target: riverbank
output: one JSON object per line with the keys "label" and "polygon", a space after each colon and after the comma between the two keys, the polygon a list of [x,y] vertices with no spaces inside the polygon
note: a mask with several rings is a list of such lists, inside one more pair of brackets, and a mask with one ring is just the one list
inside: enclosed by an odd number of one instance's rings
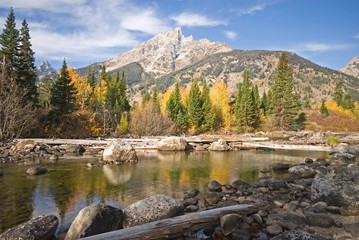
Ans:
{"label": "riverbank", "polygon": [[[118,218],[115,225],[107,235],[87,236],[91,239],[107,239],[108,235],[115,239],[120,239],[123,233],[139,234],[142,227],[146,222],[153,222],[152,226],[154,231],[158,234],[154,239],[162,239],[173,238],[180,232],[178,239],[205,239],[209,238],[214,239],[350,239],[355,239],[358,235],[359,220],[358,216],[359,190],[357,180],[359,176],[359,147],[352,146],[339,153],[333,153],[330,160],[321,158],[316,159],[304,158],[302,164],[290,167],[286,164],[275,164],[272,170],[288,172],[289,176],[283,179],[275,178],[269,173],[250,184],[240,179],[230,182],[222,182],[214,179],[208,183],[206,190],[190,189],[183,193],[182,199],[174,199],[157,195],[146,200],[134,203],[123,209],[112,209],[123,218]],[[168,228],[171,222],[177,221],[176,215],[184,212],[188,215],[203,212],[212,209],[221,209],[226,206],[251,206],[248,212],[227,212],[215,218],[208,226],[189,231],[181,230],[185,223],[177,225],[177,233],[169,232]],[[175,206],[177,210],[175,215],[168,215],[169,219],[155,218],[155,213],[161,213],[168,209],[166,203]],[[48,232],[54,232],[56,228],[53,223],[55,217],[47,217],[44,225],[54,227]],[[114,226],[114,224],[102,223],[85,232],[94,232],[98,235],[99,226]],[[110,207],[95,204],[95,209],[106,210]],[[86,226],[78,214],[80,225]],[[121,221],[125,230],[117,230],[121,225]],[[142,223],[129,226],[129,222]],[[138,218],[146,218],[145,223]],[[108,221],[112,218],[106,218],[101,221]],[[136,208],[144,212],[135,212]],[[65,235],[59,235],[60,240]]]}

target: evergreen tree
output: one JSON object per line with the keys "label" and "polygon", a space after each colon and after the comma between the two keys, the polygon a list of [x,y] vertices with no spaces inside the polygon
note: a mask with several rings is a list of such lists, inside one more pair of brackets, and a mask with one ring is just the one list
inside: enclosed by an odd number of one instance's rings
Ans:
{"label": "evergreen tree", "polygon": [[[15,14],[14,13],[13,8],[10,8],[10,11],[5,23],[2,34],[0,36],[0,47],[1,45],[0,54],[0,60],[3,66],[3,78],[9,81],[15,82],[16,78],[16,73],[18,66],[18,59],[20,39],[19,38],[19,32],[16,28]],[[9,85],[6,86],[9,87]]]}
{"label": "evergreen tree", "polygon": [[266,92],[264,91],[263,95],[261,99],[260,110],[261,108],[262,112],[263,116],[266,116],[268,109],[268,101]]}
{"label": "evergreen tree", "polygon": [[328,116],[329,114],[328,108],[327,108],[325,104],[325,100],[322,100],[320,109],[320,113],[325,116]]}
{"label": "evergreen tree", "polygon": [[336,102],[338,106],[342,106],[344,95],[343,87],[343,83],[342,82],[338,82],[336,85],[333,96],[334,101]]}
{"label": "evergreen tree", "polygon": [[118,99],[118,103],[120,108],[120,112],[127,111],[129,111],[131,107],[128,100],[127,95],[127,85],[126,78],[124,72],[122,72],[122,75],[119,84]]}
{"label": "evergreen tree", "polygon": [[88,69],[87,81],[90,85],[92,88],[93,89],[94,89],[96,85],[96,81],[93,68],[91,65]]}
{"label": "evergreen tree", "polygon": [[348,94],[344,94],[342,101],[342,107],[346,109],[350,109],[353,110],[354,108],[354,103],[350,95]]}
{"label": "evergreen tree", "polygon": [[253,95],[249,78],[249,73],[246,69],[243,74],[243,81],[240,92],[241,96],[238,96],[240,99],[236,107],[239,108],[235,111],[237,111],[237,118],[238,130],[241,132],[249,132],[254,130],[256,122],[256,108]]}
{"label": "evergreen tree", "polygon": [[171,94],[167,102],[166,103],[166,107],[168,114],[169,118],[175,123],[177,131],[183,131],[187,126],[187,116],[185,108],[181,102],[181,96],[178,82],[176,82],[174,91]]}
{"label": "evergreen tree", "polygon": [[158,97],[158,89],[156,85],[153,89],[152,97],[151,98],[154,103],[155,107],[160,111],[160,103]]}
{"label": "evergreen tree", "polygon": [[152,100],[152,98],[150,94],[151,93],[146,92],[142,97],[142,103],[143,105],[148,102]]}
{"label": "evergreen tree", "polygon": [[189,123],[197,129],[199,129],[202,123],[203,119],[203,111],[202,107],[203,101],[201,97],[201,92],[198,83],[197,79],[194,79],[193,83],[192,83],[188,98],[188,102],[187,109],[188,119]]}
{"label": "evergreen tree", "polygon": [[20,32],[20,39],[21,45],[20,43],[18,62],[19,62],[18,66],[17,77],[16,75],[17,82],[26,92],[25,98],[26,102],[30,101],[34,104],[38,104],[38,96],[36,84],[36,68],[34,62],[35,61],[34,57],[34,53],[31,48],[32,46],[30,41],[30,37],[28,25],[26,21],[27,20],[23,20],[22,25]]}
{"label": "evergreen tree", "polygon": [[105,65],[102,65],[101,71],[99,77],[99,81],[98,82],[101,80],[107,80],[107,76],[106,69]]}
{"label": "evergreen tree", "polygon": [[276,74],[272,88],[272,100],[271,102],[272,106],[273,122],[275,127],[282,130],[293,130],[296,124],[296,120],[300,107],[299,95],[294,93],[294,82],[291,68],[290,68],[286,54],[282,53],[276,70]]}
{"label": "evergreen tree", "polygon": [[71,79],[67,70],[67,65],[65,59],[60,72],[58,75],[57,79],[54,83],[51,89],[51,96],[50,103],[52,108],[49,114],[56,119],[61,116],[66,115],[72,112],[77,108],[75,104],[76,100],[75,95],[77,91],[72,82],[71,84]]}
{"label": "evergreen tree", "polygon": [[215,114],[210,98],[209,94],[210,90],[207,84],[206,79],[204,79],[203,84],[202,95],[201,97],[203,102],[202,106],[203,118],[200,128],[201,131],[208,131],[213,129],[215,122]]}

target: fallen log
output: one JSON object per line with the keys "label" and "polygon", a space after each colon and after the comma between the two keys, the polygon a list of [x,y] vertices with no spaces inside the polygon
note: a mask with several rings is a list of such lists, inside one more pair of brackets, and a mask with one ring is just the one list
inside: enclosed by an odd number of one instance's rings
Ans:
{"label": "fallen log", "polygon": [[246,215],[254,213],[258,211],[253,205],[241,204],[243,205],[236,205],[208,210],[184,215],[172,218],[160,220],[153,222],[119,230],[114,231],[83,238],[87,240],[99,240],[103,239],[110,240],[118,240],[125,239],[129,240],[134,239],[167,239],[177,237],[189,232],[191,232],[203,228],[209,227],[220,223],[220,217],[230,213],[235,213],[243,215]]}
{"label": "fallen log", "polygon": [[261,149],[282,150],[290,150],[307,151],[311,151],[332,152],[339,152],[343,150],[344,148],[340,146],[323,146],[307,145],[303,145],[283,144],[276,143],[260,142],[243,142],[241,147],[250,149],[252,148]]}

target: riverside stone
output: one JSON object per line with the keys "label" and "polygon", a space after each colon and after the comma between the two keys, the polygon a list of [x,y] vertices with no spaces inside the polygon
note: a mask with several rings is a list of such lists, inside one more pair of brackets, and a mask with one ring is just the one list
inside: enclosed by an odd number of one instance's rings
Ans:
{"label": "riverside stone", "polygon": [[37,167],[31,167],[26,171],[27,175],[38,175],[47,173],[49,171],[45,168],[40,166],[35,166]]}
{"label": "riverside stone", "polygon": [[276,171],[287,171],[290,167],[290,165],[289,164],[279,163],[275,163],[272,167],[273,170]]}
{"label": "riverside stone", "polygon": [[99,204],[93,204],[82,209],[76,217],[72,223],[71,226],[66,235],[65,240],[72,240],[94,235],[111,231],[122,229],[123,225],[123,213],[120,209],[107,205],[101,203]]}
{"label": "riverside stone", "polygon": [[138,160],[135,149],[133,147],[129,142],[120,139],[116,139],[108,143],[103,152],[103,160],[107,162],[137,162]]}
{"label": "riverside stone", "polygon": [[53,239],[56,230],[59,223],[58,218],[53,215],[43,215],[34,218],[28,221],[8,230],[0,235],[0,239],[6,240],[9,239],[26,240],[30,239],[43,240],[48,240]]}
{"label": "riverside stone", "polygon": [[124,227],[129,227],[134,226],[167,218],[169,218],[181,215],[185,212],[182,204],[176,200],[168,196],[162,194],[158,194],[144,199],[134,203],[128,206],[124,211]]}
{"label": "riverside stone", "polygon": [[178,137],[168,137],[161,140],[157,143],[157,149],[160,151],[183,151],[187,149],[188,148],[188,144],[186,140],[184,138]]}
{"label": "riverside stone", "polygon": [[229,151],[231,149],[229,145],[228,145],[226,141],[220,139],[220,140],[214,142],[210,144],[209,148],[208,149],[208,150],[213,151]]}
{"label": "riverside stone", "polygon": [[226,236],[234,232],[235,229],[238,228],[239,224],[242,222],[241,217],[240,215],[236,214],[226,214],[220,218],[220,223],[222,230],[222,231]]}
{"label": "riverside stone", "polygon": [[217,181],[216,180],[212,180],[208,185],[208,189],[209,191],[220,192],[222,191],[222,185]]}

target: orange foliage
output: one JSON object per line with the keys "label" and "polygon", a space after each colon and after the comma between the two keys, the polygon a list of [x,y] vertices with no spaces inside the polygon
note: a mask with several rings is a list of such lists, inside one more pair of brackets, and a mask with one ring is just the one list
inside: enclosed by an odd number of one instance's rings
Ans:
{"label": "orange foliage", "polygon": [[68,67],[67,70],[71,79],[71,81],[74,85],[77,90],[76,96],[76,100],[81,110],[84,110],[86,105],[87,105],[92,93],[92,89],[90,85],[84,77],[80,77],[72,68]]}

